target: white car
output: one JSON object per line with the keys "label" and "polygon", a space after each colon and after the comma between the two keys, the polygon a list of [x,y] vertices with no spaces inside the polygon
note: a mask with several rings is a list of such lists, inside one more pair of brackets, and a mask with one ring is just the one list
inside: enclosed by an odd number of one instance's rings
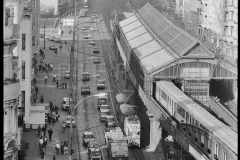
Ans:
{"label": "white car", "polygon": [[86,147],[90,141],[91,142],[95,141],[95,138],[92,132],[84,132],[83,135],[82,139],[83,137],[83,143]]}
{"label": "white car", "polygon": [[55,44],[50,44],[49,47],[50,50],[57,50],[57,46],[56,48]]}
{"label": "white car", "polygon": [[82,26],[84,27],[81,27],[82,30],[87,30],[89,28]]}
{"label": "white car", "polygon": [[70,79],[70,71],[66,71],[64,74],[64,78],[66,79]]}
{"label": "white car", "polygon": [[85,36],[84,34],[83,39],[87,39],[92,36],[88,34],[86,35]]}
{"label": "white car", "polygon": [[96,28],[92,27],[91,26],[90,31],[94,31],[95,29]]}
{"label": "white car", "polygon": [[[71,122],[71,116],[67,116],[66,125],[67,126],[69,126],[70,128]],[[72,117],[72,126],[75,127],[75,119],[76,118]]]}
{"label": "white car", "polygon": [[93,62],[95,63],[93,64],[100,64],[100,58],[95,58]]}
{"label": "white car", "polygon": [[[63,111],[64,110],[69,109],[69,101],[69,97],[64,97],[63,99],[62,106]],[[70,99],[70,100],[72,103],[72,99]]]}
{"label": "white car", "polygon": [[88,6],[86,5],[84,6],[82,7],[84,8],[88,8]]}
{"label": "white car", "polygon": [[95,42],[94,41],[90,41],[90,45],[95,45]]}
{"label": "white car", "polygon": [[95,13],[94,15],[93,13],[92,18],[94,18],[98,17]]}
{"label": "white car", "polygon": [[85,8],[83,11],[85,11],[85,12],[89,10]]}

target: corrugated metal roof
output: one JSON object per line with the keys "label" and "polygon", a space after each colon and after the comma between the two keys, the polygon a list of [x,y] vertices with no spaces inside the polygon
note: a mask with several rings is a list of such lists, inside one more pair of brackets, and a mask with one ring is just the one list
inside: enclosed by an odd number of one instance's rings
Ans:
{"label": "corrugated metal roof", "polygon": [[[139,14],[146,23],[163,42],[171,47],[173,51],[174,51],[181,56],[182,56],[198,42],[196,38],[192,37],[192,36],[175,25],[165,17],[158,11],[152,6],[148,3],[138,11]],[[142,11],[144,10],[145,12]]]}
{"label": "corrugated metal roof", "polygon": [[133,51],[138,58],[140,59],[149,55],[149,54],[153,54],[152,53],[157,51],[158,50],[162,49],[163,47],[160,46],[157,42],[153,40],[153,41],[148,42],[150,43],[146,43],[146,44],[135,49]]}
{"label": "corrugated metal roof", "polygon": [[174,60],[174,56],[173,58],[165,49],[161,49],[163,50],[160,50],[141,59],[140,60],[140,61],[147,71],[150,72],[155,70],[158,69],[158,68],[163,66],[173,60]]}
{"label": "corrugated metal roof", "polygon": [[136,49],[135,48],[140,46],[141,45],[146,43],[152,40],[153,39],[150,35],[149,33],[145,33],[145,34],[139,36],[129,41],[129,43],[132,49]]}
{"label": "corrugated metal roof", "polygon": [[129,41],[130,40],[138,36],[147,32],[147,30],[142,26],[138,28],[135,28],[137,29],[130,31],[132,32],[129,32],[125,35],[127,40]]}
{"label": "corrugated metal roof", "polygon": [[134,15],[134,13],[128,12],[123,12],[123,14],[124,14],[126,18],[128,18]]}
{"label": "corrugated metal roof", "polygon": [[132,16],[120,22],[119,23],[120,26],[123,27],[130,24],[131,23],[132,23],[137,20],[137,18],[134,14],[134,16]]}
{"label": "corrugated metal roof", "polygon": [[136,21],[132,23],[123,27],[122,29],[125,34],[128,32],[129,32],[143,25],[140,23],[142,22]]}

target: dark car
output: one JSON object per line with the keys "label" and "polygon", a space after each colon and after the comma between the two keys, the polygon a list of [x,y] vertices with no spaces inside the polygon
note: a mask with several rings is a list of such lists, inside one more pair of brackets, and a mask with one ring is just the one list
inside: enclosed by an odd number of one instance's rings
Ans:
{"label": "dark car", "polygon": [[99,48],[97,47],[93,47],[93,53],[99,53]]}
{"label": "dark car", "polygon": [[81,88],[81,94],[90,94],[90,89],[89,85],[82,85]]}

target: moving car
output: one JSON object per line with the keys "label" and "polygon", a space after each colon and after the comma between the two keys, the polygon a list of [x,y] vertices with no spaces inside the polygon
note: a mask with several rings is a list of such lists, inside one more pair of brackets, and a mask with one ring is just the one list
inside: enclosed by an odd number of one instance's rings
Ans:
{"label": "moving car", "polygon": [[[69,101],[69,97],[64,97],[63,99],[62,106],[63,111],[64,110],[69,109]],[[70,100],[72,103],[72,99],[70,99]]]}
{"label": "moving car", "polygon": [[82,7],[84,8],[88,8],[88,6],[86,5],[84,6]]}
{"label": "moving car", "polygon": [[90,79],[90,74],[87,72],[83,72],[82,75],[82,81],[89,81]]}
{"label": "moving car", "polygon": [[95,138],[92,132],[83,132],[83,143],[86,147],[88,144],[88,143],[96,141],[95,140]]}
{"label": "moving car", "polygon": [[61,43],[61,38],[54,38],[53,41],[57,43]]}
{"label": "moving car", "polygon": [[[69,126],[70,128],[71,122],[71,116],[67,116],[66,124],[67,128]],[[75,127],[75,119],[76,118],[72,117],[72,126]]]}
{"label": "moving car", "polygon": [[64,74],[64,78],[66,79],[70,79],[70,71],[66,71]]}
{"label": "moving car", "polygon": [[81,88],[81,94],[90,94],[90,89],[89,85],[82,85]]}
{"label": "moving car", "polygon": [[97,47],[93,47],[93,53],[99,53],[99,48]]}
{"label": "moving car", "polygon": [[88,34],[87,34],[83,36],[83,39],[87,39],[92,36]]}
{"label": "moving car", "polygon": [[82,26],[81,29],[83,30],[87,30],[89,28]]}
{"label": "moving car", "polygon": [[46,39],[50,41],[54,40],[53,39],[49,34],[47,37],[46,35]]}
{"label": "moving car", "polygon": [[90,31],[94,31],[95,29],[96,28],[92,27],[91,26]]}
{"label": "moving car", "polygon": [[91,160],[102,160],[102,155],[99,147],[100,147],[98,143],[99,142],[93,141],[95,142],[89,142],[88,146],[88,150],[89,158]]}
{"label": "moving car", "polygon": [[106,110],[100,110],[100,120],[101,122],[105,122],[106,120],[106,116],[110,114],[110,112]]}
{"label": "moving car", "polygon": [[94,14],[93,13],[92,18],[96,18],[97,16],[98,15]]}
{"label": "moving car", "polygon": [[100,64],[100,58],[95,58],[94,60],[94,64]]}
{"label": "moving car", "polygon": [[90,45],[95,45],[95,41],[90,41]]}
{"label": "moving car", "polygon": [[84,11],[87,12],[89,10],[85,8]]}
{"label": "moving car", "polygon": [[97,89],[105,89],[105,81],[103,80],[98,80],[97,83]]}
{"label": "moving car", "polygon": [[52,50],[57,50],[57,46],[56,48],[55,44],[50,44],[49,49]]}
{"label": "moving car", "polygon": [[106,128],[111,128],[116,126],[116,123],[114,117],[115,116],[109,115],[107,116],[106,117]]}

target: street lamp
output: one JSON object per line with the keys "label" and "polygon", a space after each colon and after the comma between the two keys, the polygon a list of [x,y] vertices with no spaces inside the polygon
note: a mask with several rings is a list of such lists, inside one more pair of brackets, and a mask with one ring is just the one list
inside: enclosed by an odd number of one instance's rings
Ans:
{"label": "street lamp", "polygon": [[71,109],[71,115],[70,119],[71,117],[70,130],[70,143],[69,152],[70,150],[69,155],[69,160],[71,160],[71,156],[72,144],[72,122],[73,112],[81,102],[88,98],[93,97],[98,97],[105,96],[108,94],[106,93],[99,93],[99,94],[88,96],[84,98],[77,103],[73,109]]}
{"label": "street lamp", "polygon": [[46,26],[45,25],[47,19],[48,19],[47,17],[44,23],[44,50],[45,48],[45,30]]}

